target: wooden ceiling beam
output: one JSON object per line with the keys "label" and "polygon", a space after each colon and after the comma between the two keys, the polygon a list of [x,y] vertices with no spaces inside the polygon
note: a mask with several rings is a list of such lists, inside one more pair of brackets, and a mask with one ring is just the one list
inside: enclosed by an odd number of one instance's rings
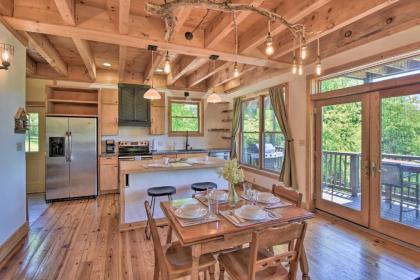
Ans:
{"label": "wooden ceiling beam", "polygon": [[168,74],[167,79],[167,83],[168,85],[172,85],[183,76],[188,74],[195,70],[201,66],[209,60],[206,58],[198,57],[186,56],[182,56],[173,63],[172,64],[172,69],[170,74]]}
{"label": "wooden ceiling beam", "polygon": [[45,35],[42,34],[26,32],[25,34],[27,37],[29,42],[29,46],[34,48],[51,66],[57,73],[63,76],[67,76],[68,72],[67,65],[63,60],[57,51]]}
{"label": "wooden ceiling beam", "polygon": [[187,77],[188,84],[189,88],[195,86],[214,75],[218,72],[234,64],[232,62],[218,61],[207,61],[206,63]]}
{"label": "wooden ceiling beam", "polygon": [[120,0],[119,3],[119,30],[120,34],[128,34],[129,32],[129,27],[130,21],[129,23],[130,17],[130,12],[131,0]]}
{"label": "wooden ceiling beam", "polygon": [[177,20],[176,22],[175,29],[174,29],[176,33],[180,32],[183,26],[190,16],[192,11],[192,9],[188,7],[180,7],[176,15]]}
{"label": "wooden ceiling beam", "polygon": [[[207,48],[212,48],[216,47],[224,38],[234,30],[233,18],[230,13],[220,13],[217,17],[213,19],[211,23],[206,27],[204,34],[204,46]],[[243,22],[252,12],[239,12],[236,16],[236,21],[237,25]],[[257,7],[261,5],[265,0],[243,0],[239,3],[244,4],[248,4]]]}
{"label": "wooden ceiling beam", "polygon": [[106,4],[107,12],[109,19],[109,21],[113,24],[114,28],[114,29],[119,30],[118,6],[118,0],[106,0]]}
{"label": "wooden ceiling beam", "polygon": [[[332,0],[303,0],[299,1],[291,0],[286,0],[281,2],[274,10],[275,13],[281,14],[289,21],[294,23],[298,22],[310,14],[315,12]],[[239,38],[239,53],[249,53],[261,45],[264,44],[267,36],[267,21],[260,21],[253,28],[242,34]],[[271,25],[271,35],[274,36],[286,30],[285,26],[274,21]]]}
{"label": "wooden ceiling beam", "polygon": [[157,52],[158,53],[154,53],[153,65],[152,62],[152,61],[151,57],[146,67],[146,69],[144,72],[144,80],[147,81],[151,79],[155,73],[161,62],[164,56],[161,53]]}
{"label": "wooden ceiling beam", "polygon": [[[300,23],[304,24],[309,30],[313,31],[313,34],[307,34],[306,39],[307,43],[315,41],[319,38],[323,37],[336,31],[361,19],[371,15],[392,5],[400,0],[356,0],[352,1],[344,0],[335,0],[323,6],[315,12],[305,17]],[[278,58],[288,53],[293,50],[293,37],[287,29],[274,38],[273,44],[276,51],[272,58]]]}
{"label": "wooden ceiling beam", "polygon": [[0,15],[12,16],[13,15],[14,1],[15,0],[1,0],[0,3]]}
{"label": "wooden ceiling beam", "polygon": [[84,63],[89,75],[92,80],[96,80],[96,67],[94,57],[93,57],[91,49],[88,42],[85,40],[74,38],[73,41]]}
{"label": "wooden ceiling beam", "polygon": [[65,24],[70,25],[76,25],[75,14],[75,5],[74,0],[54,0],[58,10]]}
{"label": "wooden ceiling beam", "polygon": [[101,22],[93,23],[96,19],[91,19],[89,23],[90,28],[78,26],[65,26],[56,24],[10,17],[3,17],[14,29],[25,31],[72,38],[76,38],[112,44],[122,45],[137,48],[142,48],[146,49],[148,45],[156,45],[161,49],[168,49],[175,53],[207,58],[211,55],[219,55],[220,60],[244,63],[257,66],[261,66],[281,69],[290,66],[286,63],[275,61],[262,56],[238,55],[230,51],[214,50],[192,45],[169,42],[166,42],[163,38],[159,39],[151,39],[151,35],[146,33],[148,29],[144,29],[145,33],[141,34],[137,30],[135,35],[130,33],[126,35],[117,33],[106,25],[101,24]]}
{"label": "wooden ceiling beam", "polygon": [[233,73],[234,69],[234,64],[232,64],[232,65],[225,69],[212,76],[208,81],[207,87],[208,89],[209,90],[222,85],[234,79],[236,79],[251,71],[255,70],[256,68],[255,66],[249,65],[240,64],[238,65],[239,73],[240,73],[238,77],[234,77]]}
{"label": "wooden ceiling beam", "polygon": [[119,62],[118,73],[118,77],[119,81],[121,81],[123,80],[125,76],[125,72],[127,55],[127,47],[125,46],[119,46]]}

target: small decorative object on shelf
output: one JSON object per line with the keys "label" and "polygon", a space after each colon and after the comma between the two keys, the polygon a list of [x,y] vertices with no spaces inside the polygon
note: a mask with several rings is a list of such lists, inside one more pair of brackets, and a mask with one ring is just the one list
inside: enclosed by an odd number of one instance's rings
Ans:
{"label": "small decorative object on shelf", "polygon": [[220,174],[225,180],[229,182],[229,192],[228,196],[229,206],[233,207],[241,200],[236,192],[235,187],[238,184],[243,182],[245,178],[244,175],[243,171],[240,167],[238,163],[237,159],[233,159],[226,162],[223,169],[222,169]]}
{"label": "small decorative object on shelf", "polygon": [[27,129],[28,121],[27,113],[26,112],[24,108],[20,107],[17,111],[15,115],[15,133],[20,134],[25,134]]}

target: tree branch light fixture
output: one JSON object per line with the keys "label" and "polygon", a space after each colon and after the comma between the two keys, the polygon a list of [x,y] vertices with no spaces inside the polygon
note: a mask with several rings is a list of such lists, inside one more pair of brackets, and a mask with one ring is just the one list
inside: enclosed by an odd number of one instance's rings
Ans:
{"label": "tree branch light fixture", "polygon": [[14,47],[11,45],[3,43],[0,43],[0,47],[1,61],[0,69],[6,70],[10,67],[11,63],[10,63],[13,58],[14,54]]}
{"label": "tree branch light fixture", "polygon": [[[144,98],[146,99],[153,100],[161,99],[161,97],[158,91],[154,88],[153,81],[153,77],[154,75],[152,73],[151,80],[151,88],[147,90],[144,94]],[[152,57],[152,66],[154,63],[154,51],[156,51],[158,47],[149,45],[148,49],[151,51]]]}

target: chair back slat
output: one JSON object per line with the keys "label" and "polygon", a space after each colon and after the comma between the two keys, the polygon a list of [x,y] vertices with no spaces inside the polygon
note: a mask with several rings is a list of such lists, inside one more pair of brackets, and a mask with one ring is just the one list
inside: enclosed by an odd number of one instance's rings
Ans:
{"label": "chair back slat", "polygon": [[301,207],[303,195],[297,191],[290,188],[288,188],[278,185],[273,185],[272,188],[272,193],[293,203],[298,207]]}
{"label": "chair back slat", "polygon": [[[283,226],[282,227],[270,228],[260,231],[253,232],[252,237],[250,259],[250,264],[248,274],[249,279],[254,280],[257,273],[272,267],[276,267],[285,262],[290,264],[289,273],[289,279],[295,279],[297,269],[297,265],[306,231],[307,223],[303,222],[301,223],[294,223]],[[295,245],[287,251],[276,255],[271,255],[265,258],[258,259],[258,253],[275,245],[280,245],[289,242]]]}
{"label": "chair back slat", "polygon": [[145,200],[145,203],[144,203],[151,232],[153,243],[155,256],[155,260],[159,262],[154,265],[158,265],[162,276],[165,280],[165,275],[168,275],[168,268],[165,259],[165,255],[160,238],[157,227],[156,223],[152,215],[152,213],[149,202]]}

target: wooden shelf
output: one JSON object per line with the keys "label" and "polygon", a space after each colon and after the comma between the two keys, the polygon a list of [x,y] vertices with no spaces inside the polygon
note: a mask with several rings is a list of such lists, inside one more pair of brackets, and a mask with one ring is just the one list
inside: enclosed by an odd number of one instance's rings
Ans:
{"label": "wooden shelf", "polygon": [[223,110],[222,113],[230,113],[234,111],[231,109],[226,109],[228,110]]}
{"label": "wooden shelf", "polygon": [[47,116],[51,116],[51,117],[55,116],[66,117],[98,117],[98,115],[94,115],[80,114],[68,114],[62,113],[64,114],[56,113],[48,113]]}
{"label": "wooden shelf", "polygon": [[79,104],[90,104],[94,105],[98,104],[98,101],[94,101],[76,100],[58,99],[48,99],[48,102],[57,103],[62,103]]}

